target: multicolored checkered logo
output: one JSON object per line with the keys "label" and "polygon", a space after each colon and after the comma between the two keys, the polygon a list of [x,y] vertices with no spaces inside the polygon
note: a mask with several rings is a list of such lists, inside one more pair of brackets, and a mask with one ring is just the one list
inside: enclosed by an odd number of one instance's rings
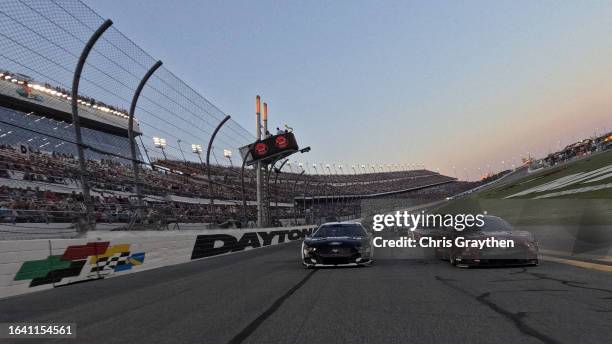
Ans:
{"label": "multicolored checkered logo", "polygon": [[62,255],[52,255],[43,260],[36,260],[24,262],[15,276],[13,280],[31,280],[30,287],[61,282],[63,278],[75,277],[80,275],[86,263],[91,267],[87,274],[87,278],[103,278],[115,272],[125,271],[144,263],[145,256],[144,252],[131,254],[129,244],[119,244],[110,246],[110,242],[92,242],[85,245],[75,245],[67,247]]}

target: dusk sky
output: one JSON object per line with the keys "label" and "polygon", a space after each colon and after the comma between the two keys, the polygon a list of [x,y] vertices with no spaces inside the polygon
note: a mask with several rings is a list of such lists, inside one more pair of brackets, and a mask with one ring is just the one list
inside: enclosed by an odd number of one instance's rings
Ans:
{"label": "dusk sky", "polygon": [[295,129],[301,146],[312,146],[312,151],[306,155],[296,155],[295,160],[313,163],[424,163],[427,168],[454,176],[453,165],[461,179],[478,177],[478,168],[498,170],[515,162],[531,151],[538,157],[574,141],[612,128],[612,53],[612,2],[508,1],[198,1],[106,0],[86,2],[99,14],[114,21],[115,26],[181,78],[247,129],[255,131],[254,98],[259,93],[269,104],[272,127],[287,124]]}

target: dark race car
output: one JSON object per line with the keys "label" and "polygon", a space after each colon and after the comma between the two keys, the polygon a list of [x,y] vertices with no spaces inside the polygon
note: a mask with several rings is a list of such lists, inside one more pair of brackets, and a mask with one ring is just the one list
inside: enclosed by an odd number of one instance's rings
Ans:
{"label": "dark race car", "polygon": [[[453,244],[449,247],[439,247],[434,249],[436,257],[449,261],[453,265],[463,267],[501,265],[538,265],[538,244],[533,235],[526,231],[517,231],[507,222],[499,217],[487,215],[484,219],[484,225],[480,227],[475,226],[469,227],[462,231],[457,231],[451,228],[420,228],[413,232],[413,238],[418,240],[426,236],[435,239],[451,239]],[[472,247],[460,247],[456,245],[458,240],[459,244],[471,241],[482,241],[488,238],[513,241],[514,247],[486,247],[482,248]]]}
{"label": "dark race car", "polygon": [[321,225],[311,236],[305,238],[302,244],[301,251],[302,263],[304,267],[309,268],[313,267],[362,265],[371,264],[373,260],[371,241],[371,237],[360,223],[342,223],[334,222]]}

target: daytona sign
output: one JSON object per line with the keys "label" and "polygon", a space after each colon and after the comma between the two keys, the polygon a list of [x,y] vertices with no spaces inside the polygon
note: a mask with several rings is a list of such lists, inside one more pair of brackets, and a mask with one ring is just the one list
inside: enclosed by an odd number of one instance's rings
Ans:
{"label": "daytona sign", "polygon": [[302,239],[313,232],[314,228],[304,228],[306,229],[283,230],[264,232],[251,232],[231,234],[220,234],[198,235],[195,242],[191,257],[192,260],[202,258],[209,257],[232,252],[242,251],[248,248],[257,248]]}

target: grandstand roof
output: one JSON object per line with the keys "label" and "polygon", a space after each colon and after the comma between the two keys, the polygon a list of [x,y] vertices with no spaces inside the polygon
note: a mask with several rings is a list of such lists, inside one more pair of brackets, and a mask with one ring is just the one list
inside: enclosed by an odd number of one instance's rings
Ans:
{"label": "grandstand roof", "polygon": [[[70,123],[72,122],[71,101],[66,99],[32,91],[34,97],[25,97],[16,92],[23,87],[15,83],[0,81],[0,105],[12,109],[25,112],[32,112],[50,118]],[[85,106],[79,105],[80,124],[84,127],[117,135],[127,137],[128,119]],[[140,134],[140,129],[135,121],[134,129],[137,134]]]}

